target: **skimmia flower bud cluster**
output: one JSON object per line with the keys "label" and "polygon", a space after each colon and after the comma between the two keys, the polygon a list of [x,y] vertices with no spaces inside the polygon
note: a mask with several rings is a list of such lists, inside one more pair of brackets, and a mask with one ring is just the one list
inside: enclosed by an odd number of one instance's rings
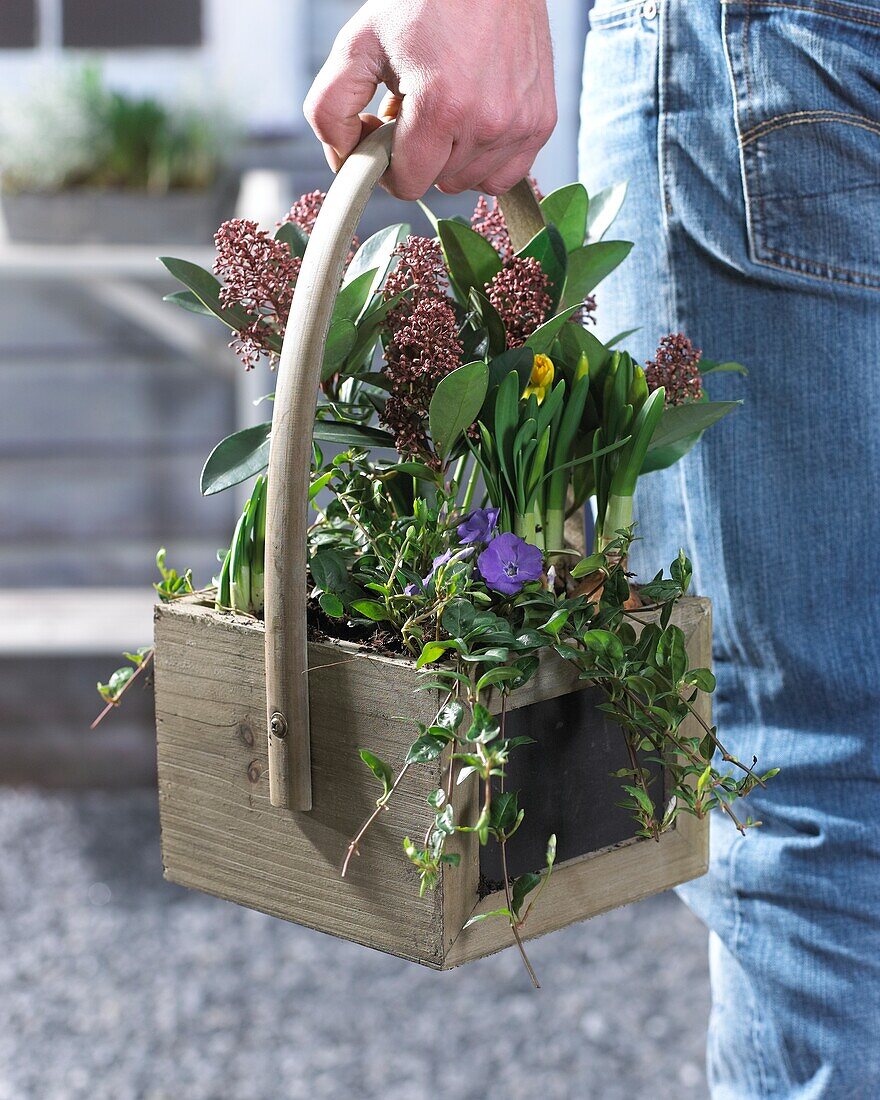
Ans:
{"label": "skimmia flower bud cluster", "polygon": [[[293,254],[286,242],[271,235],[251,219],[235,218],[222,223],[214,238],[217,253],[213,270],[223,284],[219,291],[219,302],[226,307],[240,306],[249,318],[236,332],[230,344],[248,371],[254,368],[263,356],[273,357],[279,349],[302,260]],[[326,195],[317,189],[300,197],[279,225],[294,223],[307,235],[311,232]]]}
{"label": "skimmia flower bud cluster", "polygon": [[645,376],[650,391],[663,387],[665,391],[665,403],[667,407],[698,401],[703,397],[702,377],[699,368],[702,352],[682,333],[666,335],[661,341],[654,359],[645,361]]}
{"label": "skimmia flower bud cluster", "polygon": [[222,306],[241,306],[249,316],[249,322],[237,331],[230,344],[248,370],[252,369],[264,354],[272,354],[291,302],[302,260],[293,256],[284,242],[274,239],[253,220],[237,218],[223,223],[215,236],[217,254],[214,264],[214,272],[223,282],[219,295]]}
{"label": "skimmia flower bud cluster", "polygon": [[461,364],[462,347],[458,334],[458,322],[446,293],[448,279],[439,242],[422,237],[411,236],[396,249],[397,265],[386,280],[384,295],[386,302],[401,297],[387,316],[388,335],[385,350],[385,374],[392,386],[380,420],[395,437],[395,444],[400,454],[423,457],[431,466],[438,463],[428,441],[425,425],[431,399],[440,379]]}
{"label": "skimmia flower bud cluster", "polygon": [[507,345],[510,349],[522,346],[528,338],[545,320],[550,309],[552,302],[548,289],[549,281],[538,260],[532,257],[512,257],[487,285],[486,292],[489,301],[503,321],[507,334]]}

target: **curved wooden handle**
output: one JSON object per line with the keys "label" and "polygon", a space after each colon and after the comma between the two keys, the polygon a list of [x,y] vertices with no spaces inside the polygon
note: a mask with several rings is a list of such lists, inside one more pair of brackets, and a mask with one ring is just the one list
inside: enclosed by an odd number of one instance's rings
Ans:
{"label": "curved wooden handle", "polygon": [[[309,811],[312,805],[310,754],[306,597],[308,490],[313,428],[325,343],[352,238],[371,192],[390,163],[394,122],[373,131],[346,160],[329,190],[311,234],[299,274],[280,357],[273,413],[268,475],[265,555],[265,648],[270,798],[271,805]],[[500,199],[515,249],[523,247],[545,224],[531,185],[524,179]]]}

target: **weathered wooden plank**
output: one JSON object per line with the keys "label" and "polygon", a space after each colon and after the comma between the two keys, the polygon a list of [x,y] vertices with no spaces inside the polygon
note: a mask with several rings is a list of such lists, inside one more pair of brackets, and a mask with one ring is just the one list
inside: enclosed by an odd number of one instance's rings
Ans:
{"label": "weathered wooden plank", "polygon": [[[672,829],[663,834],[659,841],[635,839],[557,866],[535,909],[522,930],[523,939],[531,939],[609,910],[641,899],[703,874],[708,868],[709,822],[683,813]],[[493,918],[476,924],[462,931],[447,954],[445,965],[450,968],[484,956],[513,944],[512,933],[502,920]],[[711,604],[707,599],[690,598],[681,601],[676,618],[688,637],[688,652],[694,666],[711,667]],[[474,915],[505,905],[503,891],[484,896],[473,910]],[[711,698],[702,694],[699,706],[703,719],[711,719]]]}
{"label": "weathered wooden plank", "polygon": [[[415,692],[417,678],[412,662],[371,655],[343,643],[309,645],[314,810],[303,814],[271,807],[268,799],[263,626],[254,620],[223,615],[187,600],[156,609],[156,687],[162,847],[167,877],[180,883],[437,968],[454,966],[511,945],[510,931],[502,921],[485,921],[461,932],[468,915],[499,906],[499,894],[478,899],[479,851],[475,837],[457,835],[450,849],[463,857],[459,868],[444,868],[439,890],[419,899],[417,875],[400,850],[405,834],[420,843],[431,818],[424,798],[448,779],[448,755],[434,766],[414,768],[401,784],[398,795],[371,831],[344,881],[339,874],[346,846],[373,807],[378,788],[356,753],[367,746],[397,769],[414,734],[413,722],[433,719],[436,695]],[[708,825],[686,817],[659,842],[634,841],[560,865],[523,932],[529,939],[702,874],[707,864]],[[694,662],[710,665],[711,623],[709,601],[688,599],[677,612]],[[523,705],[581,687],[568,665],[553,658],[523,693]],[[453,788],[457,820],[471,820],[475,814],[476,783]]]}
{"label": "weathered wooden plank", "polygon": [[357,756],[358,747],[368,747],[397,767],[413,729],[395,719],[400,712],[429,721],[433,699],[412,693],[415,671],[400,662],[361,658],[336,646],[310,646],[314,806],[308,814],[270,808],[268,796],[263,635],[262,624],[216,615],[209,610],[183,602],[156,610],[156,685],[159,779],[163,856],[168,878],[270,913],[436,966],[443,962],[441,895],[418,896],[417,876],[400,851],[404,835],[421,836],[429,819],[425,796],[439,784],[440,766],[414,769],[401,784],[399,795],[370,832],[361,857],[353,860],[346,880],[339,879],[346,846],[374,807],[379,787]]}

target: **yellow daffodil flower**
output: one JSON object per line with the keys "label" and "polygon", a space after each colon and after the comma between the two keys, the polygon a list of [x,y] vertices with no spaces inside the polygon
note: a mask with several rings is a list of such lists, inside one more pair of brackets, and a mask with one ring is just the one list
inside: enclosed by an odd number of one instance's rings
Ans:
{"label": "yellow daffodil flower", "polygon": [[547,355],[539,354],[534,357],[533,366],[529,382],[522,395],[522,399],[527,399],[532,395],[536,396],[538,404],[542,403],[554,380],[555,369],[552,361]]}

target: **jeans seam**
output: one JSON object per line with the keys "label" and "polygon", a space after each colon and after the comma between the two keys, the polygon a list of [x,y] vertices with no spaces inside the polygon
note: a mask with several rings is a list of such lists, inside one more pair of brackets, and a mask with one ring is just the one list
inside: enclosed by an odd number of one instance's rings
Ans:
{"label": "jeans seam", "polygon": [[814,262],[799,256],[774,249],[762,243],[761,248],[765,253],[794,261],[804,267],[795,267],[793,263],[774,263],[763,255],[755,255],[755,263],[788,273],[794,273],[833,285],[840,285],[844,282],[870,290],[880,290],[880,280],[864,272],[851,271],[828,264],[822,265],[829,271],[852,277],[843,281],[834,275],[824,274],[815,267]]}
{"label": "jeans seam", "polygon": [[595,18],[590,13],[590,30],[621,26],[629,22],[631,15],[639,10],[643,5],[643,0],[628,0],[628,2],[620,5]]}
{"label": "jeans seam", "polygon": [[865,116],[830,110],[807,111],[793,112],[773,117],[755,125],[739,137],[742,148],[767,134],[795,125],[818,124],[825,122],[836,122],[861,128],[880,136],[880,123]]}

